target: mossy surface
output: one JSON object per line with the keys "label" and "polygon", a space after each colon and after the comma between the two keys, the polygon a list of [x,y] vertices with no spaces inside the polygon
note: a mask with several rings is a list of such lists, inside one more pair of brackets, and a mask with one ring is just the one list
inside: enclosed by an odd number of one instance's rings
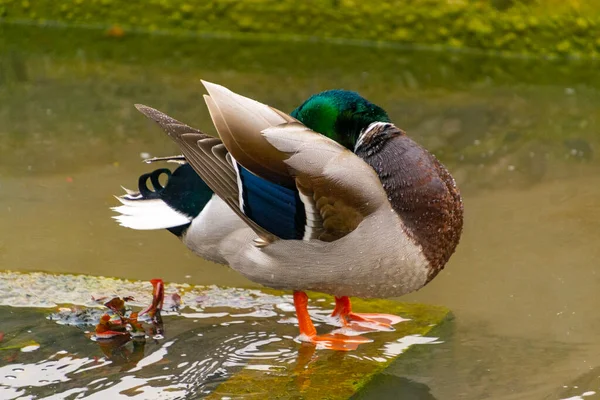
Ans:
{"label": "mossy surface", "polygon": [[[365,301],[353,299],[354,310],[361,312],[379,312],[396,314],[408,320],[396,324],[394,332],[369,332],[361,335],[374,340],[349,353],[316,349],[314,345],[298,343],[292,339],[299,333],[295,323],[291,295],[282,291],[166,284],[165,294],[181,293],[181,307],[179,312],[163,312],[163,336],[123,342],[92,341],[89,334],[105,309],[90,296],[133,295],[134,300],[127,303],[136,310],[149,301],[150,283],[84,275],[0,272],[0,317],[3,321],[0,338],[0,398],[7,391],[27,386],[20,394],[37,396],[64,395],[71,390],[100,395],[113,393],[152,391],[158,399],[194,398],[198,396],[265,399],[270,398],[347,399],[400,356],[410,357],[411,352],[405,352],[411,344],[431,342],[436,338],[421,338],[450,319],[449,310],[443,307],[381,300]],[[309,303],[311,315],[321,335],[335,329],[329,316],[334,298],[312,292]],[[43,375],[35,375],[36,368],[47,368]],[[47,380],[46,375],[54,377],[57,382]],[[444,332],[444,341],[452,333]]]}
{"label": "mossy surface", "polygon": [[288,0],[263,0],[243,1],[221,0],[188,0],[183,2],[170,0],[135,0],[124,2],[113,0],[65,0],[58,3],[52,0],[0,0],[0,17],[10,21],[57,22],[68,24],[103,26],[118,37],[130,29],[187,33],[218,33],[282,39],[340,39],[459,49],[475,49],[506,54],[542,55],[549,57],[562,57],[566,56],[599,58],[600,52],[600,4],[596,1],[589,2],[542,0],[513,1],[507,0],[408,0],[396,0],[387,2],[346,0],[312,0],[300,2]]}
{"label": "mossy surface", "polygon": [[[260,370],[244,369],[220,385],[216,389],[208,398],[213,399],[242,396],[251,399],[278,398],[327,399],[347,399],[358,393],[375,377],[382,372],[401,354],[393,351],[384,352],[385,357],[374,356],[387,344],[395,344],[404,337],[415,335],[427,335],[451,318],[449,310],[444,307],[420,304],[402,303],[386,300],[369,300],[353,299],[353,310],[360,312],[377,312],[394,314],[409,319],[395,326],[396,330],[392,332],[378,333],[377,338],[373,343],[361,345],[358,351],[349,353],[326,351],[316,354],[313,345],[303,345],[299,350],[297,362],[267,374]],[[325,304],[334,301],[332,297],[314,293],[309,296],[314,301],[325,299]]]}

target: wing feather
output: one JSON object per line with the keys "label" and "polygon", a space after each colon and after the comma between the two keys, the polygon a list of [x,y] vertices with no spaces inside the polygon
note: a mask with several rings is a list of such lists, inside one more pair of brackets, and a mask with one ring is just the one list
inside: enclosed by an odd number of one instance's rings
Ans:
{"label": "wing feather", "polygon": [[283,117],[284,113],[280,111],[251,99],[237,94],[222,86],[202,81],[209,94],[205,99],[214,124],[225,146],[234,159],[251,172],[272,182],[288,187],[294,187],[293,179],[289,175],[283,160],[282,154],[272,147],[260,134],[262,130],[288,122],[292,117]]}
{"label": "wing feather", "polygon": [[264,130],[263,135],[274,147],[288,156],[285,162],[295,179],[307,212],[307,224],[311,223],[310,237],[325,241],[334,241],[353,231],[364,218],[382,205],[386,197],[378,177],[373,169],[352,153],[337,143],[312,131],[299,123],[293,122]]}
{"label": "wing feather", "polygon": [[138,104],[136,108],[145,115],[159,124],[179,146],[185,158],[207,185],[229,205],[235,213],[251,227],[263,241],[270,242],[274,239],[272,235],[246,216],[239,207],[238,196],[238,189],[234,178],[233,182],[230,174],[223,174],[224,165],[231,165],[226,159],[218,160],[212,151],[205,152],[199,143],[205,141],[216,146],[222,145],[218,139],[203,133],[180,122],[153,108]]}

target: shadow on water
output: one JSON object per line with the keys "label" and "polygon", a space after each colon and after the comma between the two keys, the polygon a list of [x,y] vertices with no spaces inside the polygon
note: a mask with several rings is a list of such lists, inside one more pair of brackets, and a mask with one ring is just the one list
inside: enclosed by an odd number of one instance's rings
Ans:
{"label": "shadow on water", "polygon": [[[315,91],[338,87],[352,89],[384,107],[395,122],[439,157],[451,169],[465,195],[466,227],[461,245],[445,271],[426,288],[404,300],[447,305],[456,316],[456,331],[446,343],[427,347],[426,363],[396,363],[371,386],[381,396],[399,389],[416,398],[464,399],[477,398],[511,399],[580,396],[572,383],[600,364],[596,334],[600,327],[596,314],[598,307],[597,243],[600,238],[600,184],[597,152],[600,144],[600,76],[589,62],[547,62],[443,53],[416,52],[310,43],[278,43],[135,35],[114,38],[97,31],[36,28],[0,25],[0,221],[0,269],[81,273],[143,279],[159,276],[167,281],[236,286],[252,286],[234,272],[193,257],[168,232],[135,232],[119,228],[109,217],[119,185],[132,186],[148,167],[140,162],[142,152],[155,156],[175,154],[175,146],[131,106],[135,103],[147,103],[199,128],[212,126],[202,102],[199,78],[215,81],[288,112]],[[96,354],[91,342],[80,354]],[[194,348],[192,338],[186,337],[185,351]],[[587,391],[600,391],[591,378]],[[50,335],[67,335],[54,329]]]}
{"label": "shadow on water", "polygon": [[362,394],[352,397],[353,400],[372,399],[391,400],[395,399],[412,400],[437,400],[431,393],[431,389],[426,385],[409,379],[386,374],[381,374],[374,378],[365,389],[366,394]]}

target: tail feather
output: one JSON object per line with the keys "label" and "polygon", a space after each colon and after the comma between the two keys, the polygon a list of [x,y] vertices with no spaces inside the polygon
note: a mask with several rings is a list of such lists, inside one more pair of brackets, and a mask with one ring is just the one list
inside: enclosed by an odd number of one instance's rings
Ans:
{"label": "tail feather", "polygon": [[[125,197],[129,197],[134,196],[132,197],[137,197],[141,196],[140,192],[129,189],[122,186],[121,187],[126,193]],[[115,197],[119,198],[116,196],[115,196]]]}
{"label": "tail feather", "polygon": [[110,208],[121,215],[111,217],[122,226],[138,230],[151,230],[171,228],[183,225],[190,223],[192,218],[175,210],[162,200],[158,199],[148,199],[140,198],[135,200],[127,199],[125,195],[116,198],[124,205]]}
{"label": "tail feather", "polygon": [[[110,207],[113,211],[120,214],[112,217],[122,226],[138,230],[150,230],[167,229],[179,236],[182,232],[201,211],[211,198],[213,193],[188,164],[183,164],[173,171],[163,168],[141,175],[138,181],[138,191],[123,188],[126,194],[114,197],[122,204],[116,207]],[[166,175],[168,181],[163,185],[160,181],[161,175]],[[168,157],[164,160],[178,159],[178,157]]]}

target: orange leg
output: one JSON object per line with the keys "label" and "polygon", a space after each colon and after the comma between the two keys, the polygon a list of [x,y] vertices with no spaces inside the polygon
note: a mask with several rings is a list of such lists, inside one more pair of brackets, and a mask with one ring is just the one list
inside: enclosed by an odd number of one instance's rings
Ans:
{"label": "orange leg", "polygon": [[299,291],[295,291],[293,295],[294,297],[294,304],[299,324],[300,334],[308,338],[312,338],[316,336],[316,330],[313,324],[307,309],[308,301],[308,296],[303,292]]}
{"label": "orange leg", "polygon": [[352,312],[352,308],[350,300],[348,296],[342,296],[340,297],[335,297],[336,303],[332,316],[338,316],[344,326],[349,326],[353,322],[357,322],[359,327],[369,330],[391,330],[393,325],[403,320],[402,318],[394,315],[373,313],[367,314],[360,314]]}
{"label": "orange leg", "polygon": [[335,300],[335,307],[331,315],[332,316],[340,316],[344,314],[346,314],[351,311],[351,306],[349,298],[347,296],[337,297],[336,295]]}
{"label": "orange leg", "polygon": [[294,303],[299,324],[300,336],[300,340],[319,344],[328,349],[346,351],[355,350],[359,344],[371,342],[371,340],[360,336],[349,336],[338,334],[330,334],[318,336],[307,309],[308,301],[308,296],[303,291],[294,291]]}
{"label": "orange leg", "polygon": [[164,298],[164,284],[162,279],[153,279],[150,281],[153,286],[153,297],[151,305],[139,313],[139,316],[143,315],[147,313],[150,317],[154,319],[155,315],[161,311],[163,306]]}

